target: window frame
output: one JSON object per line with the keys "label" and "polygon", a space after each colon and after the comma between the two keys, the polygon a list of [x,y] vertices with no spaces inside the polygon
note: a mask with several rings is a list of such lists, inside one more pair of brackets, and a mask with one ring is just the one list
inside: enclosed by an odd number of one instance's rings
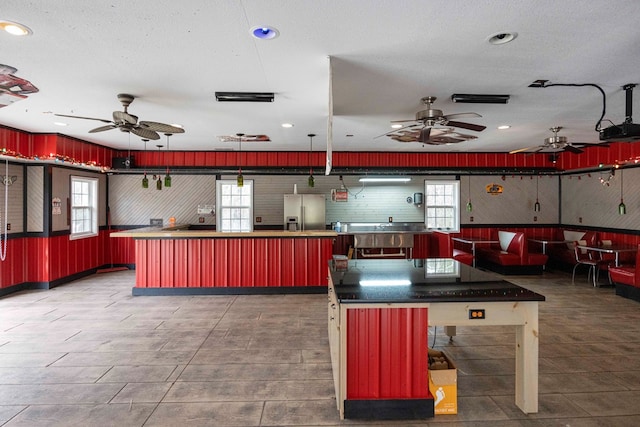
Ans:
{"label": "window frame", "polygon": [[[225,232],[252,232],[254,228],[253,220],[254,206],[254,184],[253,180],[245,179],[242,187],[237,187],[237,179],[221,179],[216,181],[216,231]],[[232,188],[236,191],[240,188],[244,191],[249,188],[248,201],[248,205],[244,204],[223,204],[223,198],[226,194],[223,187]],[[225,219],[225,211],[234,209],[238,209],[246,211],[246,222],[247,228],[243,228],[242,223],[239,229],[229,228],[225,226],[226,221],[233,221],[233,218],[229,220]],[[242,222],[243,215],[241,215],[239,220]],[[237,195],[232,193],[232,197]]]}
{"label": "window frame", "polygon": [[[425,218],[425,227],[430,230],[436,230],[452,232],[460,232],[460,225],[461,221],[460,216],[460,181],[456,179],[444,179],[442,180],[425,180],[424,185],[425,196],[424,197],[424,204],[425,208],[424,212]],[[430,204],[429,191],[429,187],[435,185],[448,185],[452,186],[453,192],[452,196],[453,200],[453,204]],[[444,217],[453,220],[453,227],[429,227],[429,212],[430,208],[438,208],[453,209],[453,214],[449,217]]]}
{"label": "window frame", "polygon": [[[99,207],[98,203],[99,183],[98,178],[84,176],[72,175],[70,177],[70,191],[69,189],[70,199],[69,221],[70,227],[70,240],[88,238],[98,236],[99,232],[98,227],[98,213]],[[75,183],[86,184],[88,187],[86,193],[76,193],[75,188]],[[80,210],[88,214],[88,218],[77,219],[76,216]],[[82,231],[75,231],[75,226],[80,220],[84,225]],[[87,204],[78,203],[78,197],[83,198],[85,195]]]}

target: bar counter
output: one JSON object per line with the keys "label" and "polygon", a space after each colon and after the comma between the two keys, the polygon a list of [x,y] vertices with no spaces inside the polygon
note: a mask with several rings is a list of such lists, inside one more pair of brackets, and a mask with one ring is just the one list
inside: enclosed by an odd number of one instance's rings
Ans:
{"label": "bar counter", "polygon": [[148,227],[111,233],[112,238],[134,238],[135,245],[136,285],[133,289],[133,295],[182,295],[237,294],[310,293],[325,293],[328,285],[326,266],[332,256],[334,240],[338,234],[334,231],[297,231],[269,230],[250,232],[220,232],[209,230],[191,230],[179,225],[171,227]]}

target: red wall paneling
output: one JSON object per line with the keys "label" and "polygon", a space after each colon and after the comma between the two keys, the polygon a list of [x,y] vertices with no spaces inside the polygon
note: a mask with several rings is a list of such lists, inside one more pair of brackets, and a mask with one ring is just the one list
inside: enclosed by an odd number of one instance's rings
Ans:
{"label": "red wall paneling", "polygon": [[429,397],[427,376],[427,339],[428,313],[427,308],[355,308],[347,310],[347,399],[384,399],[425,398]]}

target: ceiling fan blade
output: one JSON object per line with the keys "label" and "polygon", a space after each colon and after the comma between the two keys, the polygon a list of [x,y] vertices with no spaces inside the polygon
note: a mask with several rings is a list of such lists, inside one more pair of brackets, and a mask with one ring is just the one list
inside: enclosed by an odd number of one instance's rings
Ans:
{"label": "ceiling fan blade", "polygon": [[477,118],[483,117],[480,114],[472,112],[467,112],[465,113],[456,113],[442,116],[446,119],[457,118],[465,117],[470,118],[472,117]]}
{"label": "ceiling fan blade", "polygon": [[403,135],[391,135],[390,138],[396,141],[404,143],[415,142],[419,141],[418,140],[416,136],[412,134],[407,134]]}
{"label": "ceiling fan blade", "polygon": [[446,136],[440,136],[432,138],[430,142],[432,143],[439,144],[448,144],[457,143],[465,141],[466,140],[450,136],[444,135]]}
{"label": "ceiling fan blade", "polygon": [[136,135],[139,136],[144,139],[155,140],[156,140],[160,139],[160,135],[156,132],[152,130],[139,127],[135,127],[137,128],[132,128],[130,131]]}
{"label": "ceiling fan blade", "polygon": [[414,119],[406,119],[404,120],[393,120],[389,122],[394,123],[400,123],[411,122],[415,122],[418,120]]}
{"label": "ceiling fan blade", "polygon": [[137,122],[137,117],[128,113],[121,111],[114,111],[113,114],[113,121],[116,122],[124,122],[130,124],[136,124]]}
{"label": "ceiling fan blade", "polygon": [[431,127],[425,127],[420,130],[420,131],[418,139],[419,142],[426,143],[429,141],[431,131]]}
{"label": "ceiling fan blade", "polygon": [[157,132],[175,134],[180,133],[184,133],[185,131],[183,128],[167,124],[157,122],[145,121],[141,121],[138,125],[142,128]]}
{"label": "ceiling fan blade", "polygon": [[111,120],[96,118],[80,116],[69,115],[61,114],[55,114],[53,115],[63,117],[74,118],[83,119],[100,121],[106,123],[112,123],[112,121]]}
{"label": "ceiling fan blade", "polygon": [[[527,151],[533,149],[533,148],[537,148],[537,146],[532,146],[534,147],[527,147],[514,150],[510,151],[509,154],[514,154]],[[541,149],[543,148],[538,148]]]}
{"label": "ceiling fan blade", "polygon": [[568,151],[575,154],[579,154],[585,151],[581,149],[573,146],[569,144],[567,144],[564,148],[565,151]]}
{"label": "ceiling fan blade", "polygon": [[417,124],[414,124],[408,125],[398,129],[395,129],[391,131],[377,136],[372,139],[376,139],[381,137],[384,136],[389,136],[398,132],[400,132],[406,129],[412,128],[418,126],[419,124],[415,123]]}
{"label": "ceiling fan blade", "polygon": [[462,128],[479,132],[485,130],[486,126],[468,123],[455,121],[447,121],[446,125],[451,126]]}
{"label": "ceiling fan blade", "polygon": [[118,127],[114,124],[109,125],[103,126],[90,130],[89,133],[95,133],[109,130],[117,128]]}

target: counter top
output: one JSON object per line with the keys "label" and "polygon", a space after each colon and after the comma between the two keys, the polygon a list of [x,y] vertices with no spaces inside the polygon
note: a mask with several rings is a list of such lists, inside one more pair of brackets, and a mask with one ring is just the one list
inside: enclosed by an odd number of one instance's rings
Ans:
{"label": "counter top", "polygon": [[335,289],[337,299],[342,303],[382,303],[441,302],[491,301],[545,301],[544,296],[506,281],[498,275],[480,270],[448,258],[431,258],[429,259],[397,260],[388,259],[382,260],[349,260],[346,269],[340,269],[331,263],[331,276]]}
{"label": "counter top", "polygon": [[178,238],[182,239],[201,238],[298,238],[311,237],[315,238],[324,237],[337,237],[337,232],[328,230],[300,231],[268,230],[249,232],[220,232],[212,230],[189,230],[176,226],[174,227],[147,227],[111,233],[111,237],[128,237],[148,239],[167,238]]}

